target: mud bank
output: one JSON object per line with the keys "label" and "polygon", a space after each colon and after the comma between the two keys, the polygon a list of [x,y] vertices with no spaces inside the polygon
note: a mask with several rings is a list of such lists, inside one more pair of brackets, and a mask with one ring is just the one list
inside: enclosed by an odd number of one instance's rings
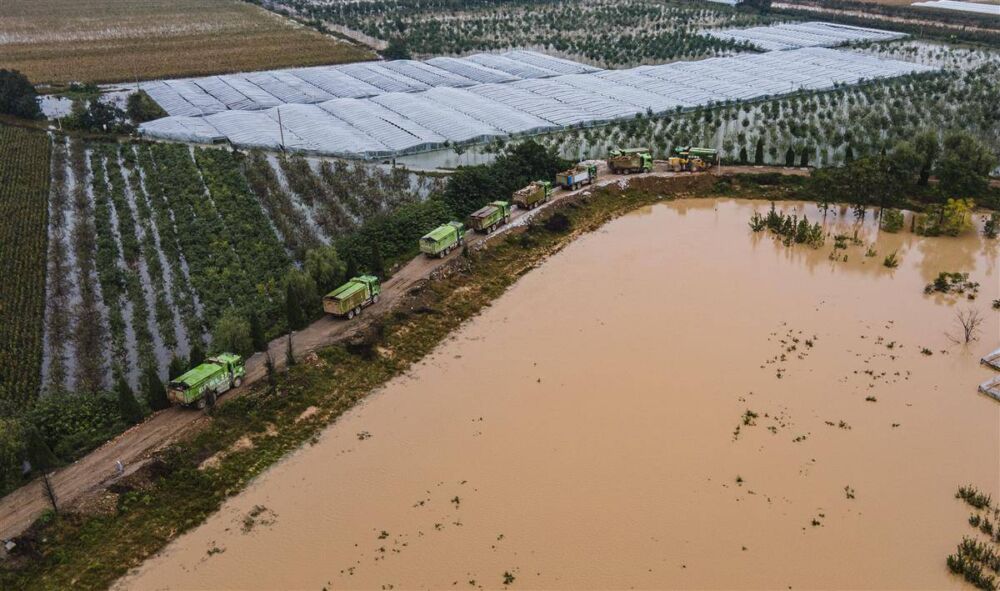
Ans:
{"label": "mud bank", "polygon": [[[958,588],[962,583],[948,573],[943,560],[968,529],[966,507],[952,497],[959,484],[971,483],[985,491],[1000,491],[1000,406],[974,390],[990,373],[978,365],[979,355],[999,345],[1000,324],[989,303],[1000,296],[997,246],[972,235],[953,240],[877,233],[871,221],[858,229],[860,241],[831,261],[832,237],[822,248],[785,247],[766,235],[750,233],[746,221],[761,202],[686,200],[643,209],[582,237],[520,281],[422,363],[336,422],[317,442],[280,463],[206,522],[118,584],[123,589],[420,588],[571,588],[678,587],[715,588]],[[942,271],[965,271],[982,286],[976,300],[924,295],[923,287]],[[969,347],[952,344],[955,311],[975,307],[985,315],[980,340]],[[830,226],[853,235],[852,216],[829,215]],[[902,261],[897,270],[884,268],[881,258],[895,250]],[[786,211],[796,206],[817,221],[819,214],[812,205],[783,204]]]}

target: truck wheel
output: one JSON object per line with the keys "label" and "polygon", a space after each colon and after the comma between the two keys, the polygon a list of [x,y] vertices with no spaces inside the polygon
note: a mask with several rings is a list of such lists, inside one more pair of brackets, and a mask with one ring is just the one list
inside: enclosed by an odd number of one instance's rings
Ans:
{"label": "truck wheel", "polygon": [[347,319],[350,320],[354,318],[355,314],[355,310],[353,309],[352,309],[348,311],[347,315]]}
{"label": "truck wheel", "polygon": [[233,387],[236,388],[242,387],[241,386],[243,382],[243,378],[239,376],[238,376],[234,379],[233,383]]}
{"label": "truck wheel", "polygon": [[362,310],[362,306],[358,306],[356,309],[356,314],[354,315],[358,316],[361,314]]}
{"label": "truck wheel", "polygon": [[372,304],[374,304],[378,303],[380,296],[378,295],[374,295],[372,299]]}
{"label": "truck wheel", "polygon": [[217,399],[217,395],[215,391],[210,391],[206,394],[207,402],[208,407],[214,407],[216,403]]}
{"label": "truck wheel", "polygon": [[197,401],[195,405],[198,410],[202,410],[205,409],[206,405],[206,401],[204,397],[202,397]]}

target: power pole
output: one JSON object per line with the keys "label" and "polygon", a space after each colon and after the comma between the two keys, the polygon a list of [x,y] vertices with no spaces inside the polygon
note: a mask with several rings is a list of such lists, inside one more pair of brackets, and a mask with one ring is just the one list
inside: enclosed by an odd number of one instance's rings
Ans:
{"label": "power pole", "polygon": [[276,110],[278,119],[280,138],[281,151],[285,151],[285,144],[283,132],[283,128],[280,111],[280,106],[275,108]]}
{"label": "power pole", "polygon": [[50,480],[49,474],[47,471],[42,474],[43,482],[43,488],[52,506],[54,512],[58,515],[58,511],[57,498],[55,494],[54,488]]}

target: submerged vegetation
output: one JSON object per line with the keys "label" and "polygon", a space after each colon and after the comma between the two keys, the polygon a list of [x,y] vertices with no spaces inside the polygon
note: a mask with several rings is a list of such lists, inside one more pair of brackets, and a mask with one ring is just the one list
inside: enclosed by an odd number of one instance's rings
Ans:
{"label": "submerged vegetation", "polygon": [[991,495],[982,492],[972,485],[960,487],[955,497],[963,500],[976,511],[969,516],[968,523],[974,530],[974,534],[964,536],[955,553],[947,556],[946,563],[951,572],[962,577],[977,588],[986,591],[996,591],[1000,582],[1000,507],[994,507]]}

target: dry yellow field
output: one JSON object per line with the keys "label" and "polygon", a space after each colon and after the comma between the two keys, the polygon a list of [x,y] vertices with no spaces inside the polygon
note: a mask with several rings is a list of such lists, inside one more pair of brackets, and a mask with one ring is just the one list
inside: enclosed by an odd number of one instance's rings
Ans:
{"label": "dry yellow field", "polygon": [[3,67],[21,70],[35,83],[63,83],[72,81],[111,82],[170,77],[359,61],[374,57],[369,50],[319,33],[253,5],[235,0],[4,0],[0,5],[0,53]]}

